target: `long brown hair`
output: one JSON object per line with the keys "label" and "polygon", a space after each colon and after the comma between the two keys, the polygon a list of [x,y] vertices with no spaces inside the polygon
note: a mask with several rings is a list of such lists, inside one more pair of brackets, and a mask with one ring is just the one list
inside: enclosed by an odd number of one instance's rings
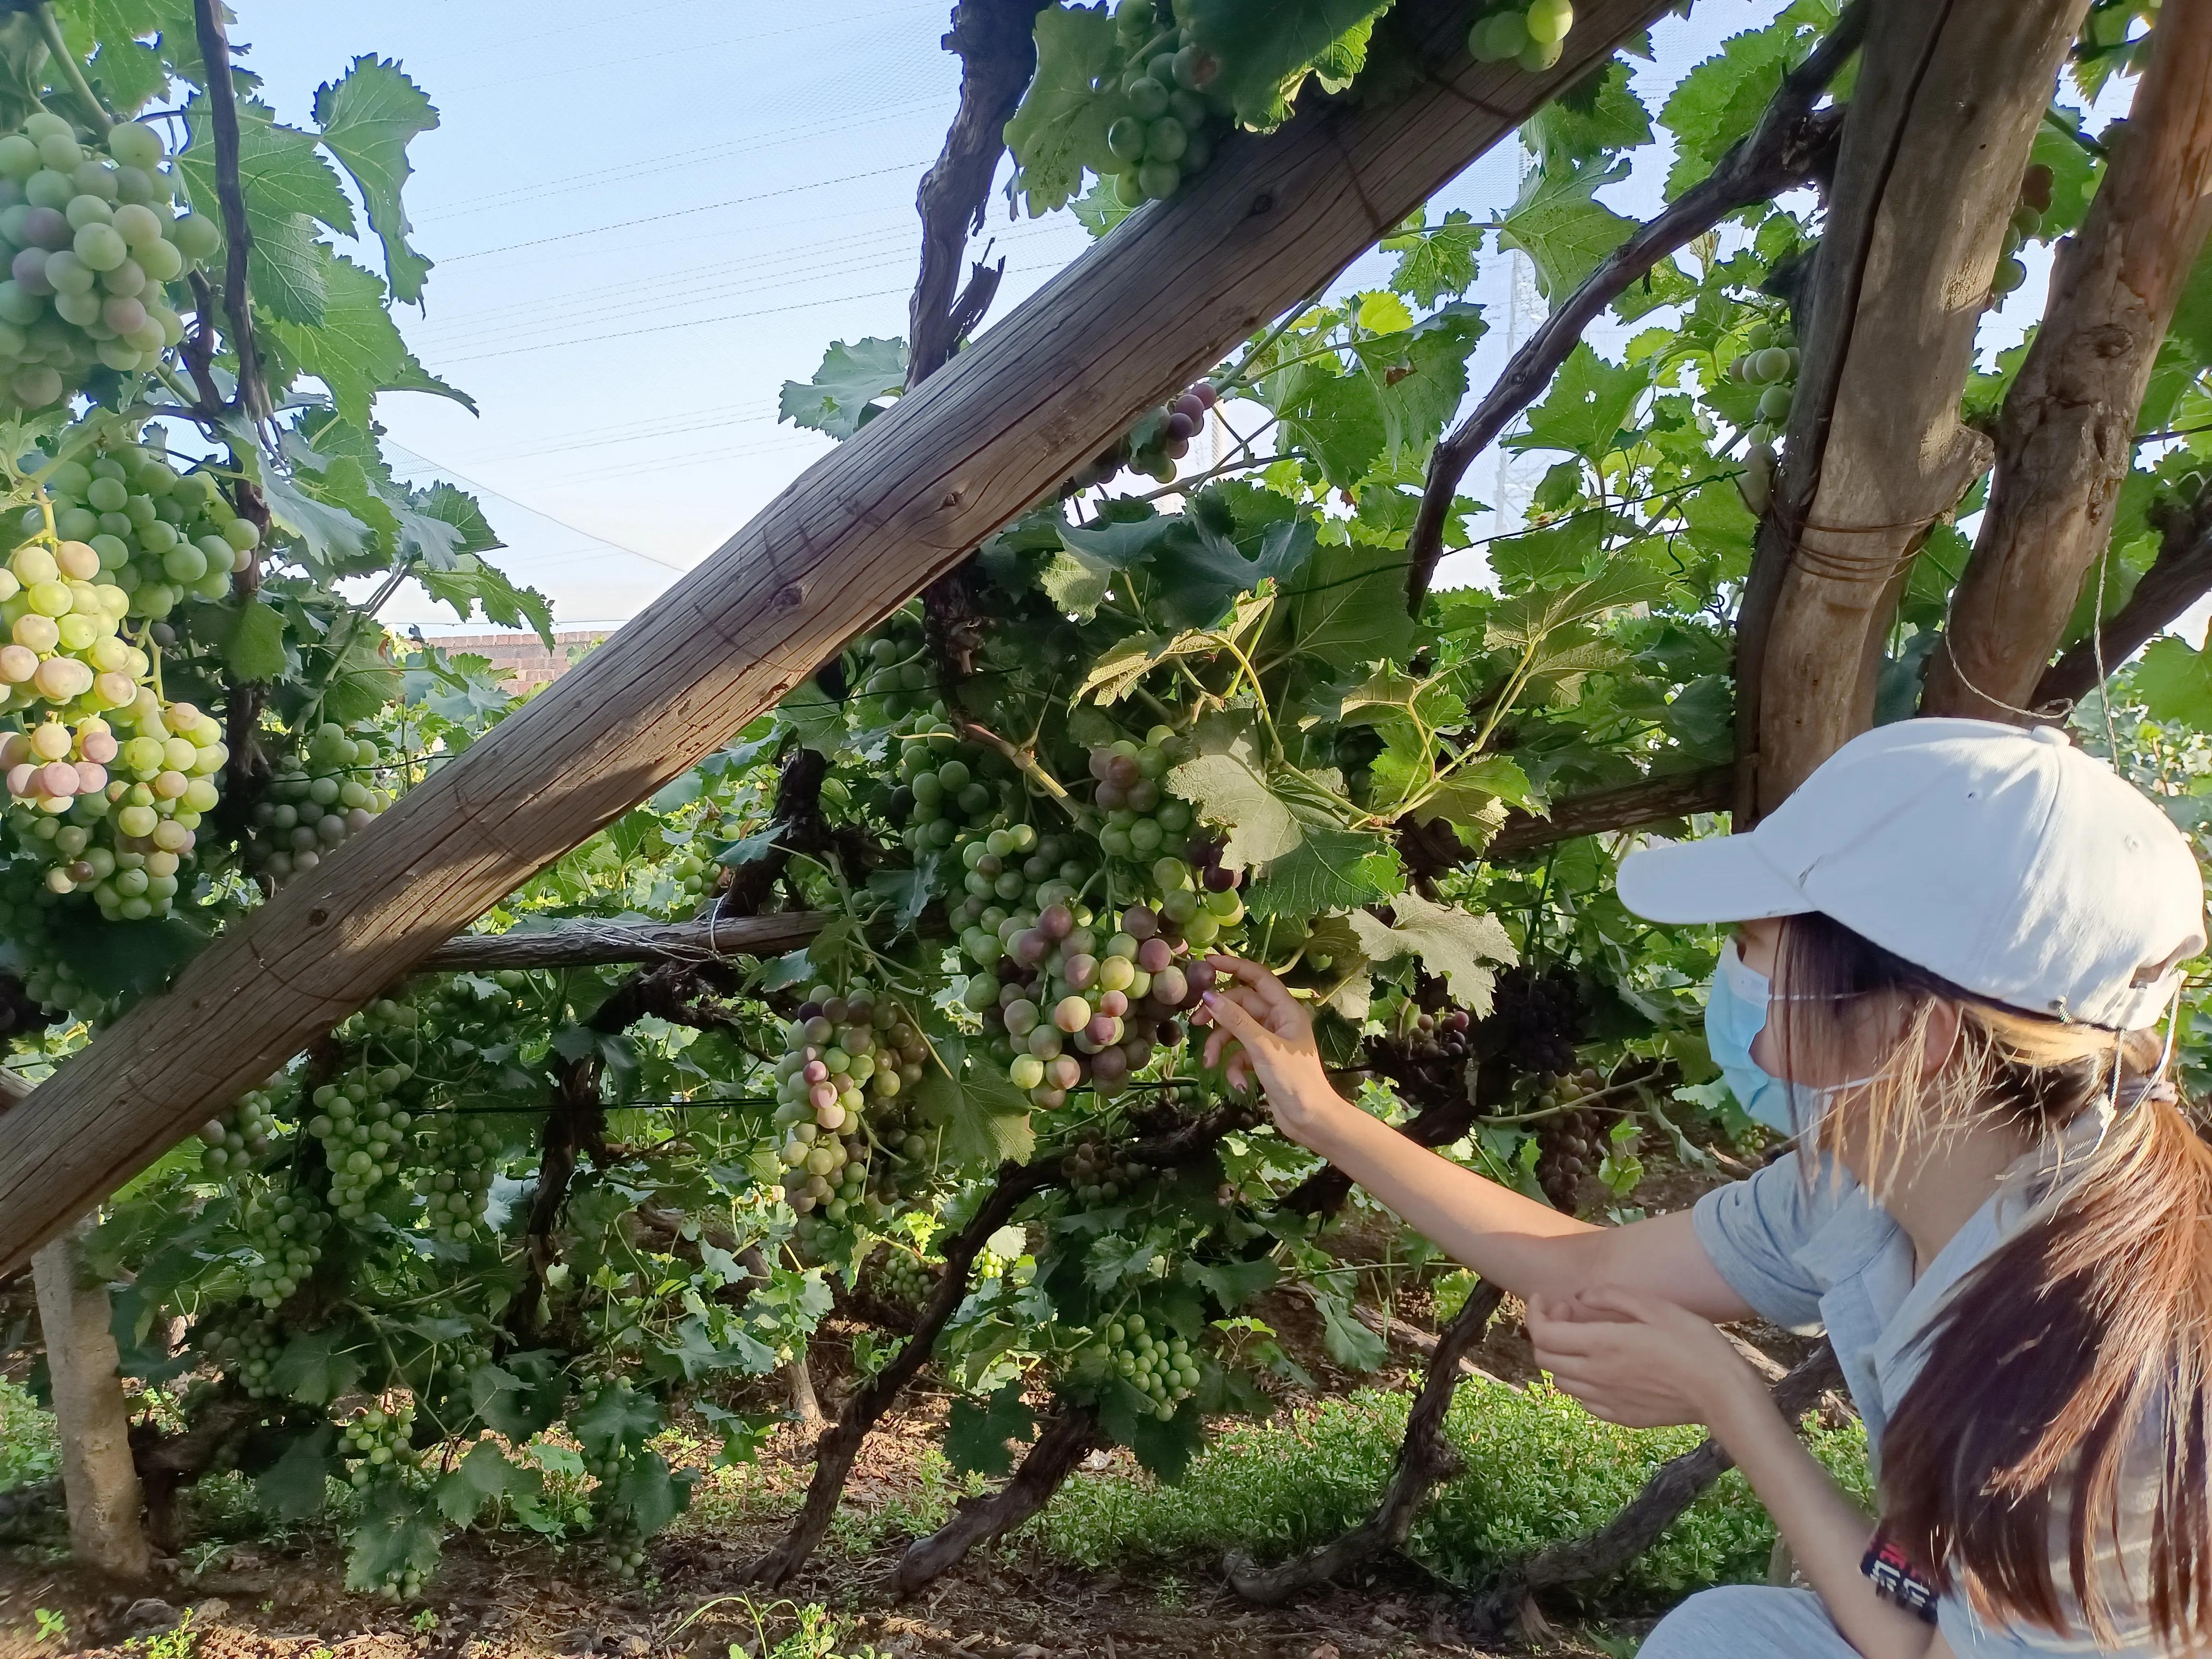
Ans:
{"label": "long brown hair", "polygon": [[[1778,1033],[1786,1049],[1875,1027],[1888,1056],[1872,1084],[1848,1093],[1811,1133],[1825,1151],[1856,1146],[1875,1195],[1915,1146],[1972,1123],[2008,1127],[2045,1158],[2026,1193],[2027,1218],[1954,1291],[1922,1339],[1924,1365],[1892,1418],[1881,1445],[1884,1530],[1946,1590],[1960,1587],[1984,1613],[2063,1632],[2084,1622],[2100,1642],[2114,1641],[2117,1611],[2180,1649],[2212,1644],[2212,1157],[2161,1077],[2165,1048],[2156,1032],[2117,1033],[2023,1013],[1977,997],[1893,955],[1826,917],[1811,915],[1786,923],[1777,974]],[[1960,1011],[1948,1057],[1929,1063],[1930,1022],[1942,1002]],[[2054,1552],[2063,1547],[2069,1598],[2054,1575]]]}

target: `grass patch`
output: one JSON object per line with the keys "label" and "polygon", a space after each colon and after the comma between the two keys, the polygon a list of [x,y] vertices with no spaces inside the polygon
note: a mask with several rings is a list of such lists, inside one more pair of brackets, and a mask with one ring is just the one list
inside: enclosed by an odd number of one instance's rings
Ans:
{"label": "grass patch", "polygon": [[21,1386],[0,1377],[0,1492],[45,1482],[58,1474],[60,1455],[54,1417],[38,1406]]}
{"label": "grass patch", "polygon": [[[1240,1422],[1224,1431],[1175,1487],[1123,1472],[1073,1480],[1027,1529],[1027,1536],[1058,1559],[1094,1568],[1241,1548],[1264,1560],[1279,1559],[1330,1538],[1367,1517],[1387,1480],[1413,1400],[1409,1394],[1366,1390],[1260,1422]],[[1631,1431],[1593,1419],[1569,1397],[1540,1386],[1523,1393],[1471,1379],[1461,1384],[1446,1429],[1468,1471],[1437,1493],[1416,1522],[1408,1552],[1446,1579],[1473,1585],[1503,1562],[1534,1548],[1579,1535],[1609,1520],[1662,1462],[1695,1446],[1702,1437],[1695,1429]],[[1610,1592],[1627,1601],[1674,1597],[1693,1587],[1763,1579],[1775,1532],[1741,1474],[1731,1471],[1662,1536]],[[1847,1486],[1864,1498],[1869,1491],[1863,1430],[1816,1432],[1813,1449]]]}

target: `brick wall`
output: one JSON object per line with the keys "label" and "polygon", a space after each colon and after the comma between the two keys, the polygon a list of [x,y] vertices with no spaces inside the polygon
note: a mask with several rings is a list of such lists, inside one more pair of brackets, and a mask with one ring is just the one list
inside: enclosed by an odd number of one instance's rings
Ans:
{"label": "brick wall", "polygon": [[535,634],[445,635],[428,641],[450,655],[470,654],[489,659],[497,667],[507,671],[502,679],[509,690],[519,693],[543,686],[561,677],[571,666],[570,653],[597,644],[610,636],[607,629],[556,632],[555,649],[550,652]]}

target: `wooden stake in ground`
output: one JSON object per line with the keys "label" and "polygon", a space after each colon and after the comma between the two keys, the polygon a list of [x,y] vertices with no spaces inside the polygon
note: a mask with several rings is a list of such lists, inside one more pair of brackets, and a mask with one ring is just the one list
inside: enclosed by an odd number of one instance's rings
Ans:
{"label": "wooden stake in ground", "polygon": [[63,1475],[73,1559],[82,1565],[119,1578],[141,1578],[149,1570],[150,1556],[142,1523],[142,1495],[131,1449],[128,1416],[117,1376],[118,1348],[110,1327],[111,1308],[106,1289],[83,1281],[78,1229],[63,1233],[44,1246],[33,1259],[35,1286],[63,1455]]}
{"label": "wooden stake in ground", "polygon": [[1403,0],[1391,20],[1430,69],[1393,100],[1340,101],[1305,111],[1275,136],[1235,137],[1176,199],[1143,209],[973,346],[806,473],[696,570],[582,663],[204,952],[164,995],[134,1008],[43,1086],[40,1109],[0,1115],[0,1272],[8,1267],[426,956],[520,882],[671,779],[775,701],[844,641],[872,624],[1097,453],[1139,409],[1164,398],[1281,309],[1322,286],[1443,183],[1669,5],[1669,0],[1595,0],[1581,9],[1560,63],[1541,75],[1468,59],[1464,0]]}

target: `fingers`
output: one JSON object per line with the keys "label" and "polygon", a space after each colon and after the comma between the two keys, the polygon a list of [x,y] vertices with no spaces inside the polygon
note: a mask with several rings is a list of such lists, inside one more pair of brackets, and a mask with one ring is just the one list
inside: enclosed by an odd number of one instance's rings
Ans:
{"label": "fingers", "polygon": [[1297,1004],[1276,974],[1262,965],[1226,954],[1212,954],[1206,960],[1219,973],[1228,975],[1256,994],[1263,1013],[1269,1013],[1296,1011]]}
{"label": "fingers", "polygon": [[1647,1324],[1660,1323],[1665,1320],[1672,1306],[1622,1285],[1600,1284],[1580,1288],[1575,1299],[1579,1310],[1619,1321]]}

